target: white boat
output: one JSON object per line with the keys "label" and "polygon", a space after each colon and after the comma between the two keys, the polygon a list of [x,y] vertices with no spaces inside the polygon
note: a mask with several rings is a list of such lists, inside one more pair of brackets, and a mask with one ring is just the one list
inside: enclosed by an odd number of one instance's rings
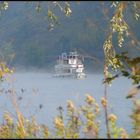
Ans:
{"label": "white boat", "polygon": [[54,77],[72,77],[77,79],[81,79],[86,78],[86,74],[84,72],[84,65],[83,65],[81,56],[77,54],[76,50],[75,52],[70,52],[67,56],[67,53],[63,53],[58,57],[57,64],[55,66],[55,72]]}

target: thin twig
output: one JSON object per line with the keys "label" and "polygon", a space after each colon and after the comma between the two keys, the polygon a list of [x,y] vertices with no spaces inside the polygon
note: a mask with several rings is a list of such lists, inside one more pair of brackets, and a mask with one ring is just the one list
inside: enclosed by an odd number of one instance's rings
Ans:
{"label": "thin twig", "polygon": [[[108,120],[108,109],[107,104],[106,102],[105,110],[105,119],[106,123],[104,124],[106,124],[106,128],[107,138],[111,138],[110,133],[109,125]],[[107,67],[105,63],[104,65],[104,78],[106,81],[107,77]],[[105,81],[104,95],[106,101],[107,101],[107,84]]]}

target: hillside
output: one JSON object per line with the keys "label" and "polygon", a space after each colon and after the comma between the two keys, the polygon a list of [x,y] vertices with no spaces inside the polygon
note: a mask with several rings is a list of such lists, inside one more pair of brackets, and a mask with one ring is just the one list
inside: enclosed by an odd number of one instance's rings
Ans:
{"label": "hillside", "polygon": [[[107,27],[107,22],[105,17],[102,10],[110,7],[110,2],[104,2],[104,5],[99,2],[81,2],[79,3],[71,2],[72,15],[69,17],[65,17],[63,13],[62,13],[56,9],[55,11],[58,15],[60,24],[56,26],[54,30],[50,32],[48,29],[48,23],[46,18],[47,12],[46,4],[44,1],[42,12],[38,13],[35,10],[35,4],[27,4],[24,2],[11,2],[7,11],[3,12],[0,18],[0,43],[1,41],[0,49],[3,54],[6,58],[10,66],[21,67],[27,69],[31,67],[39,68],[52,69],[55,62],[57,56],[62,52],[67,52],[76,49],[82,54],[96,57],[102,61],[104,56],[102,48],[105,38],[105,33],[104,31]],[[99,63],[99,65],[91,59],[86,58],[85,62],[87,69],[92,70],[94,66],[94,70],[95,70],[102,66]],[[139,23],[134,22],[131,17],[127,19],[130,24],[130,26],[133,25],[132,28],[136,34],[137,38],[140,39],[139,33],[138,29]],[[126,49],[133,54],[139,53],[133,49],[124,47],[124,51]],[[111,9],[107,11],[110,18],[112,13]]]}

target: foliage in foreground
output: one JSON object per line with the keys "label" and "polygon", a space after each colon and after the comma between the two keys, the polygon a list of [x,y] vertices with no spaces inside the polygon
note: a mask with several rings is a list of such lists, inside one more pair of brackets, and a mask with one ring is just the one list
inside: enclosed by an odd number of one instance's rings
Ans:
{"label": "foliage in foreground", "polygon": [[[76,108],[72,101],[67,101],[67,114],[65,119],[63,113],[63,108],[59,106],[59,115],[55,117],[54,122],[54,132],[51,132],[46,125],[39,124],[36,122],[34,117],[30,120],[24,117],[19,110],[15,101],[13,101],[16,112],[17,119],[18,120],[14,121],[9,112],[4,113],[4,120],[0,127],[0,138],[77,138],[81,137],[88,138],[97,138],[102,137],[99,130],[102,124],[98,119],[99,117],[100,110],[99,106],[93,97],[87,95],[85,100],[86,104]],[[140,80],[139,67],[139,62],[140,58],[138,57],[133,59],[129,59],[125,54],[117,55],[116,56],[112,41],[114,33],[117,33],[118,42],[118,46],[121,47],[124,40],[123,35],[129,36],[129,30],[128,26],[123,17],[123,12],[125,8],[129,3],[122,2],[112,3],[116,8],[114,15],[110,21],[110,25],[109,34],[103,46],[105,57],[105,62],[106,66],[105,68],[106,74],[105,83],[109,83],[113,80],[119,76],[108,76],[109,73],[108,68],[112,67],[113,71],[119,69],[122,75],[129,78],[133,80],[133,84],[138,84]],[[111,138],[140,138],[140,103],[136,100],[134,100],[134,107],[133,111],[131,115],[133,130],[132,134],[128,135],[124,128],[117,128],[117,118],[114,114],[110,114],[106,115],[110,130],[109,132]],[[3,80],[4,75],[11,72],[2,61],[0,64],[0,79]],[[48,16],[51,20],[50,29],[51,31],[53,27],[53,23],[57,23],[56,17],[48,7]],[[106,98],[102,98],[101,103],[106,113],[107,111],[107,102]],[[68,3],[66,6],[63,11],[68,16],[71,12],[70,8]],[[135,8],[135,13],[136,19],[140,16],[136,13],[139,5],[139,3],[134,2],[133,5]],[[3,1],[1,8],[5,10],[8,8],[8,3]],[[128,98],[133,97],[136,92],[133,94],[129,95]],[[54,4],[56,5],[60,4],[55,2]],[[39,4],[36,10],[39,10]],[[121,58],[123,61],[121,62]]]}
{"label": "foliage in foreground", "polygon": [[[103,138],[100,133],[100,128],[103,122],[101,122],[98,120],[100,113],[100,109],[99,105],[93,97],[89,95],[86,95],[85,101],[84,105],[80,106],[79,108],[75,106],[73,102],[69,100],[67,102],[67,112],[66,117],[63,113],[63,108],[61,107],[58,108],[59,114],[54,119],[53,125],[54,127],[54,132],[50,131],[47,125],[37,123],[34,117],[33,116],[30,120],[26,118],[18,111],[17,112],[17,120],[15,120],[9,112],[5,112],[3,116],[3,122],[0,126],[0,138],[82,138]],[[140,112],[139,108],[140,104],[137,100],[134,100],[133,105],[134,105],[132,114],[131,115],[133,127],[133,131],[132,134],[128,135],[125,129],[117,127],[117,116],[114,114],[109,114],[108,117],[109,126],[110,128],[111,138],[140,138],[139,124],[140,122]],[[103,108],[105,107],[107,102],[106,102],[105,98],[101,98],[101,103]]]}

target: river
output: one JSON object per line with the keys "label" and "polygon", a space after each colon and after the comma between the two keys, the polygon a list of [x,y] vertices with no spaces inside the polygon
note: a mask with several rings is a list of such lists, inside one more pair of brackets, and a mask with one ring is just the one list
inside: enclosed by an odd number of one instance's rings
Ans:
{"label": "river", "polygon": [[[58,113],[56,107],[62,106],[66,112],[66,100],[72,100],[76,106],[80,106],[84,103],[85,95],[89,94],[93,96],[101,107],[100,99],[104,94],[104,87],[102,83],[103,78],[103,74],[89,74],[86,79],[81,80],[61,78],[54,78],[51,74],[47,73],[41,73],[35,72],[33,73],[29,72],[27,73],[16,73],[10,76],[8,82],[1,82],[1,90],[12,87],[16,92],[19,98],[20,97],[18,103],[19,107],[24,116],[29,117],[34,115],[39,123],[43,123],[49,125],[47,126],[52,127],[53,119]],[[132,103],[130,99],[125,98],[129,90],[132,86],[130,80],[122,77],[117,79],[116,79],[108,89],[109,112],[117,115],[117,126],[125,128],[129,133],[131,130],[131,121],[129,117],[132,107]],[[0,96],[1,108],[0,117],[2,120],[3,111],[5,110],[9,111],[14,114],[14,110],[10,100],[9,94],[2,94],[1,92]],[[105,128],[104,123],[105,125],[104,113],[102,108],[101,110],[101,114],[99,117],[101,120],[101,126],[102,124],[101,131],[103,132]]]}

